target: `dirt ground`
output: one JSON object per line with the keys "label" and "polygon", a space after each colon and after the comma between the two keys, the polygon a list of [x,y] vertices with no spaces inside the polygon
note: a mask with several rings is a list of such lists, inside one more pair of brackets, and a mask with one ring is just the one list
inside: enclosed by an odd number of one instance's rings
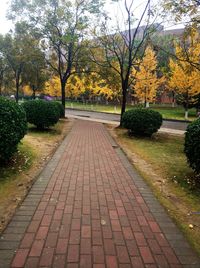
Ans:
{"label": "dirt ground", "polygon": [[25,136],[22,142],[30,147],[34,154],[33,160],[30,166],[24,170],[19,169],[18,174],[15,174],[14,178],[9,178],[8,183],[6,180],[3,190],[3,195],[0,196],[0,233],[2,232],[10,220],[16,209],[22,202],[29,191],[32,185],[37,178],[40,173],[59,145],[70,130],[73,124],[73,120],[63,119],[59,126],[59,130],[58,134],[53,134],[48,137],[45,135],[38,135],[34,133],[30,132]]}

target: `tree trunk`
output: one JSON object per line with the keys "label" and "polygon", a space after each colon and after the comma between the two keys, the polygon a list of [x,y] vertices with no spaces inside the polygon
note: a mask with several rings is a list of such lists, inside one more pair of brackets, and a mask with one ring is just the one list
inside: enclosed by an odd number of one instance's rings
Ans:
{"label": "tree trunk", "polygon": [[175,93],[176,92],[172,91],[172,106],[174,109],[175,105]]}
{"label": "tree trunk", "polygon": [[188,109],[186,107],[185,112],[185,120],[188,120]]}
{"label": "tree trunk", "polygon": [[[65,103],[66,105],[65,96],[65,90],[66,84],[63,80],[61,83],[61,88],[62,100],[62,104],[65,110]],[[65,118],[65,114],[63,114],[62,118]]]}
{"label": "tree trunk", "polygon": [[35,101],[36,96],[36,92],[35,87],[33,84],[32,89],[33,93],[32,96]]}
{"label": "tree trunk", "polygon": [[124,112],[125,114],[126,106],[127,91],[127,83],[125,83],[127,82],[123,83],[122,88],[122,94],[123,92],[122,97],[122,102],[121,111],[120,124],[120,128],[122,125],[122,119]]}
{"label": "tree trunk", "polygon": [[145,88],[145,97],[144,104],[144,108],[147,108],[147,100],[146,87]]}
{"label": "tree trunk", "polygon": [[144,108],[149,108],[150,106],[148,101],[146,101],[146,107]]}
{"label": "tree trunk", "polygon": [[16,84],[16,103],[18,103],[19,99],[19,82],[17,79]]}
{"label": "tree trunk", "polygon": [[188,120],[188,115],[189,101],[189,96],[187,92],[186,99],[185,112],[185,119]]}

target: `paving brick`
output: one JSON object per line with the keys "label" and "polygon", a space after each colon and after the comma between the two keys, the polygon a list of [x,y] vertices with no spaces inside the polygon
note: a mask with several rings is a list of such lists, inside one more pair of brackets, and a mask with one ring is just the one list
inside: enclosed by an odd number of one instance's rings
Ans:
{"label": "paving brick", "polygon": [[39,227],[39,228],[36,235],[36,239],[40,240],[41,239],[45,239],[47,236],[49,227],[45,226],[43,226]]}
{"label": "paving brick", "polygon": [[79,246],[77,245],[69,245],[68,249],[67,262],[69,263],[78,262],[79,260]]}
{"label": "paving brick", "polygon": [[41,254],[44,244],[44,240],[35,240],[33,243],[32,247],[31,248],[31,252],[30,250],[29,256],[34,257],[39,257]]}
{"label": "paving brick", "polygon": [[32,220],[30,223],[29,227],[28,228],[27,232],[36,232],[40,224],[40,221],[38,220]]}
{"label": "paving brick", "polygon": [[91,236],[91,227],[89,226],[82,226],[81,233],[81,237],[84,238],[90,238]]}
{"label": "paving brick", "polygon": [[58,233],[51,233],[49,232],[46,239],[45,247],[50,248],[55,248],[57,243]]}
{"label": "paving brick", "polygon": [[118,246],[116,247],[117,249],[117,256],[118,254],[119,263],[130,263],[130,260],[127,248],[124,246]]}
{"label": "paving brick", "polygon": [[137,245],[135,241],[133,240],[127,240],[126,243],[127,248],[130,256],[139,256],[139,250]]}
{"label": "paving brick", "polygon": [[35,234],[33,233],[26,233],[22,241],[21,240],[20,248],[30,248],[34,240]]}
{"label": "paving brick", "polygon": [[141,257],[137,256],[133,257],[131,257],[131,259],[132,267],[137,268],[144,268],[144,264]]}
{"label": "paving brick", "polygon": [[146,240],[143,233],[140,233],[136,232],[135,234],[134,232],[135,239],[139,247],[140,246],[146,246],[147,244]]}
{"label": "paving brick", "polygon": [[39,258],[35,257],[28,257],[28,258],[24,267],[27,268],[34,268],[38,267],[39,263]]}
{"label": "paving brick", "polygon": [[13,250],[17,248],[19,244],[19,242],[17,241],[0,241],[0,250],[8,250],[13,249]]}
{"label": "paving brick", "polygon": [[140,252],[142,257],[145,264],[149,264],[154,263],[154,260],[149,248],[147,247],[139,247]]}
{"label": "paving brick", "polygon": [[134,238],[132,230],[130,227],[122,227],[122,230],[125,240],[133,240]]}
{"label": "paving brick", "polygon": [[13,261],[11,267],[24,267],[25,263],[29,250],[27,249],[18,249],[16,253]]}
{"label": "paving brick", "polygon": [[65,259],[66,259],[65,255],[55,255],[54,258],[53,264],[53,268],[64,268],[65,266]]}
{"label": "paving brick", "polygon": [[7,241],[16,241],[16,242],[21,240],[23,236],[23,234],[16,234],[10,233],[12,234],[8,233],[6,234],[4,234],[4,235],[0,237],[0,240]]}
{"label": "paving brick", "polygon": [[112,239],[105,239],[104,242],[104,250],[106,255],[116,255],[116,252],[114,242]]}
{"label": "paving brick", "polygon": [[106,256],[106,260],[107,268],[118,268],[118,262],[116,256]]}
{"label": "paving brick", "polygon": [[57,243],[56,252],[58,254],[65,254],[67,251],[68,243],[68,239],[65,239],[59,238]]}
{"label": "paving brick", "polygon": [[101,246],[94,246],[92,247],[93,257],[93,263],[104,263],[104,254],[103,247]]}
{"label": "paving brick", "polygon": [[42,253],[39,265],[42,266],[47,267],[52,265],[53,256],[54,252],[54,249],[52,248],[44,248],[43,252]]}
{"label": "paving brick", "polygon": [[90,255],[81,255],[80,258],[80,268],[91,268],[92,266],[92,256]]}
{"label": "paving brick", "polygon": [[[143,180],[133,168],[120,148],[116,148],[116,144],[108,134],[104,126],[100,124],[83,121],[77,121],[69,135],[65,139],[41,174],[23,203],[4,232],[0,241],[0,268],[15,267],[49,267],[60,268],[64,267],[71,268],[116,268],[126,268],[130,267],[139,268],[200,268],[200,261],[188,244],[176,226],[165,212]],[[15,250],[17,254],[13,257]]]}

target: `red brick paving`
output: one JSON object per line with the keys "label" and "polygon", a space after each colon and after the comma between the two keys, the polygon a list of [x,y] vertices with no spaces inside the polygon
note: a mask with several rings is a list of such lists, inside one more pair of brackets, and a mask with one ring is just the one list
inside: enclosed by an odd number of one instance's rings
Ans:
{"label": "red brick paving", "polygon": [[[58,163],[55,167],[45,190],[40,199],[36,210],[19,245],[18,249],[10,267],[65,267],[106,268],[125,267],[184,267],[183,263],[175,251],[176,247],[173,248],[160,227],[161,222],[157,221],[155,216],[159,209],[151,210],[148,201],[153,203],[153,207],[158,206],[147,190],[147,196],[141,194],[141,186],[136,184],[128,169],[127,165],[112,146],[112,142],[103,125],[84,121],[78,121],[73,128]],[[185,267],[199,267],[195,258],[197,266],[191,266],[187,262]],[[162,216],[164,212],[162,210],[158,216]],[[164,214],[164,219],[169,217]],[[184,253],[187,254],[187,246]]]}

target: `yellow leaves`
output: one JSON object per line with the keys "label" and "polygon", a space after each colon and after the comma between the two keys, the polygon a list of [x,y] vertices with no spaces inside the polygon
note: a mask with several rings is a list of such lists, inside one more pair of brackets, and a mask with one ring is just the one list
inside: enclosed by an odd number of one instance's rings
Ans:
{"label": "yellow leaves", "polygon": [[[90,98],[94,96],[103,96],[107,99],[111,99],[113,98],[115,94],[115,90],[108,86],[105,80],[101,78],[98,74],[94,73],[89,73],[91,74],[85,74],[79,75],[75,74],[70,77],[66,86],[66,96],[72,98],[78,97],[82,95],[87,92],[87,94]],[[60,80],[58,76],[53,76],[47,83],[46,81],[44,93],[55,97],[61,96],[61,91]]]}
{"label": "yellow leaves", "polygon": [[195,63],[199,63],[200,54],[200,50],[199,35],[195,30],[191,34],[190,38],[187,43],[187,48],[185,43],[183,47],[178,44],[176,44],[175,49],[177,60],[173,59],[170,59],[169,65],[171,70],[171,75],[170,79],[168,83],[169,87],[174,90],[179,94],[187,94],[188,97],[193,97],[198,94],[200,93],[200,71],[196,68],[195,67]]}
{"label": "yellow leaves", "polygon": [[60,80],[58,76],[53,76],[49,81],[45,83],[45,86],[44,93],[53,97],[60,97],[61,95],[61,87]]}
{"label": "yellow leaves", "polygon": [[155,99],[156,95],[157,88],[164,82],[164,78],[158,78],[157,75],[157,62],[155,53],[151,48],[149,45],[146,49],[145,54],[143,58],[139,64],[139,69],[134,68],[132,72],[132,75],[136,82],[135,81],[134,90],[135,94],[141,101],[146,102],[151,102]]}
{"label": "yellow leaves", "polygon": [[23,87],[23,94],[27,96],[31,96],[33,93],[33,92],[30,87],[31,86],[27,85]]}

